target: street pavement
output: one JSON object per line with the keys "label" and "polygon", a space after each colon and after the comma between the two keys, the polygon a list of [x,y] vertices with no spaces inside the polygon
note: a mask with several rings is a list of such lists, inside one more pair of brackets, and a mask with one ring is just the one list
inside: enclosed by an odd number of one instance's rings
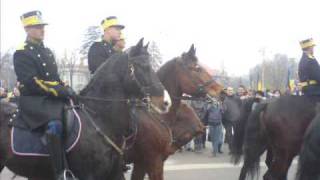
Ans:
{"label": "street pavement", "polygon": [[[222,155],[220,154],[216,157],[211,156],[211,150],[210,145],[211,144],[207,143],[207,147],[202,153],[188,152],[190,151],[177,152],[166,161],[165,166],[165,171],[164,176],[166,180],[204,180],[237,180],[240,172],[241,164],[236,166],[230,163],[230,156],[228,155],[228,151],[226,147],[223,148],[224,153]],[[294,180],[294,176],[296,171],[297,164],[297,160],[294,160],[293,164],[289,171],[288,180]],[[10,171],[6,170],[0,174],[0,180],[10,180],[13,175]],[[264,163],[265,156],[262,156],[260,165],[261,167],[259,180],[262,180],[262,176],[266,170]],[[126,175],[126,179],[130,179],[130,171],[125,174]],[[24,178],[18,177],[14,180],[27,180]]]}

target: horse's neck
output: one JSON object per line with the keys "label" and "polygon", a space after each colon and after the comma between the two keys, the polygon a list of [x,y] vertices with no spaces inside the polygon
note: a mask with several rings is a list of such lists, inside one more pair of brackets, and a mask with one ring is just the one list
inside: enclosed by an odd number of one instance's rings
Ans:
{"label": "horse's neck", "polygon": [[[176,73],[175,67],[166,68],[167,72],[164,72],[158,73],[159,78],[161,82],[165,88],[168,92],[172,100],[172,103],[171,110],[176,110],[177,107],[179,107],[181,100],[179,99],[183,94],[179,83],[176,77],[177,76]],[[173,65],[172,63],[171,65]],[[161,72],[161,69],[160,70]]]}
{"label": "horse's neck", "polygon": [[[87,108],[89,113],[91,114],[92,118],[103,131],[105,133],[112,136],[116,136],[123,135],[127,125],[126,122],[129,117],[129,112],[126,104],[122,104],[125,102],[118,102],[114,101],[114,102],[111,101],[109,102],[93,100],[86,100],[81,103],[83,103],[85,108]],[[85,94],[83,96],[91,97],[95,97],[103,99],[103,98],[116,100],[125,96],[117,94],[100,95],[96,95],[98,94],[95,89],[91,91],[89,91]],[[117,112],[121,112],[122,113],[117,113]]]}
{"label": "horse's neck", "polygon": [[[164,86],[167,90],[171,98],[172,102],[172,106],[170,107],[169,114],[170,112],[172,113],[176,113],[177,110],[180,105],[181,101],[180,96],[181,98],[183,94],[182,93],[180,89],[180,87],[176,86],[176,84],[171,81],[172,82],[164,82],[163,84]],[[169,79],[166,81],[170,81]]]}
{"label": "horse's neck", "polygon": [[174,61],[176,60],[171,60],[161,67],[157,73],[160,80],[163,85],[168,92],[171,98],[172,102],[172,106],[171,106],[169,111],[166,116],[167,118],[165,119],[169,120],[169,119],[174,121],[176,118],[176,113],[180,105],[181,101],[179,98],[183,95],[182,90],[180,86],[180,84],[177,79],[176,63]]}

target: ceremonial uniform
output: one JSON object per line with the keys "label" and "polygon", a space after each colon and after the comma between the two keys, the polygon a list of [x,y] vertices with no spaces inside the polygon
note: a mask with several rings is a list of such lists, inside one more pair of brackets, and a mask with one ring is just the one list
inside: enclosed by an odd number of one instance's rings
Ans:
{"label": "ceremonial uniform", "polygon": [[[57,65],[53,54],[50,49],[45,47],[42,41],[43,37],[44,25],[48,25],[43,22],[41,14],[39,11],[33,11],[24,14],[21,17],[22,22],[27,31],[28,36],[27,41],[23,44],[15,51],[13,59],[14,63],[14,67],[17,77],[17,79],[20,83],[19,89],[21,93],[19,101],[19,115],[16,126],[25,126],[33,131],[35,129],[43,131],[50,157],[54,175],[55,175],[55,180],[65,180],[64,176],[67,163],[62,141],[63,131],[63,109],[65,102],[69,98],[75,98],[75,93],[71,88],[65,86],[59,77]],[[68,178],[68,180],[76,180],[76,178]]]}
{"label": "ceremonial uniform", "polygon": [[50,49],[46,48],[43,44],[38,44],[26,41],[22,46],[18,48],[14,54],[14,68],[17,76],[17,80],[21,83],[19,89],[21,93],[21,97],[19,101],[20,107],[19,106],[21,119],[24,120],[30,129],[35,129],[46,124],[51,120],[56,119],[62,119],[64,100],[67,96],[68,91],[59,77],[57,69],[57,65],[53,54]]}
{"label": "ceremonial uniform", "polygon": [[102,40],[102,41],[93,43],[89,50],[88,57],[88,63],[89,69],[91,73],[92,74],[97,70],[99,66],[107,60],[110,56],[116,52],[113,47],[113,43]]}
{"label": "ceremonial uniform", "polygon": [[[318,62],[313,55],[305,51],[304,51],[300,61],[299,64],[298,75],[299,73],[300,84],[302,87],[302,92],[306,95],[320,95],[320,67]],[[308,39],[306,40],[301,42],[301,45],[303,49],[315,46],[312,39]]]}
{"label": "ceremonial uniform", "polygon": [[[88,55],[88,63],[89,69],[92,75],[97,69],[103,63],[112,55],[116,52],[117,52],[114,47],[114,44],[116,40],[109,40],[111,41],[101,40],[103,41],[93,43],[89,50]],[[124,26],[119,24],[117,19],[115,16],[111,16],[101,21],[101,25],[104,31],[105,30],[111,27],[116,27],[120,29],[124,29]]]}

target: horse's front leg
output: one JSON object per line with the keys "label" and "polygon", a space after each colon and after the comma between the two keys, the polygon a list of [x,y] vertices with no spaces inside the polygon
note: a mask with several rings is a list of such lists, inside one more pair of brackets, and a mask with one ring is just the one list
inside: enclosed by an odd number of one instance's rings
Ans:
{"label": "horse's front leg", "polygon": [[287,153],[290,152],[285,149],[277,150],[273,149],[272,153],[273,157],[273,159],[269,170],[267,176],[264,177],[264,180],[286,180],[287,178],[287,174],[292,161],[294,157],[294,155]]}
{"label": "horse's front leg", "polygon": [[161,157],[159,156],[160,157],[156,157],[152,160],[154,161],[148,165],[147,169],[147,173],[149,177],[150,180],[162,180],[164,179],[163,176],[164,163]]}
{"label": "horse's front leg", "polygon": [[134,163],[133,171],[132,172],[131,176],[131,180],[143,180],[145,176],[146,172],[146,170],[143,164],[141,163]]}
{"label": "horse's front leg", "polygon": [[266,159],[265,162],[267,166],[267,172],[264,174],[263,179],[265,180],[270,179],[271,173],[270,169],[272,164],[273,158],[272,152],[271,148],[268,148],[267,153]]}

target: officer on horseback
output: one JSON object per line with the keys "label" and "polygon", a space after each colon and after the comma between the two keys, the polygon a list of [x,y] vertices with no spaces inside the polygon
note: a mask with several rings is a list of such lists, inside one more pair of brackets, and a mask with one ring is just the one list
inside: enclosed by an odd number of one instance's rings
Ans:
{"label": "officer on horseback", "polygon": [[[47,23],[43,22],[41,11],[32,11],[22,15],[21,18],[27,37],[26,41],[14,52],[14,68],[17,76],[17,80],[21,83],[19,87],[21,94],[19,101],[20,117],[21,120],[20,125],[25,124],[26,127],[32,130],[44,132],[47,145],[55,177],[56,180],[65,180],[64,176],[67,164],[62,140],[63,130],[62,116],[63,118],[63,109],[66,101],[70,98],[74,99],[76,96],[75,92],[69,87],[65,86],[59,77],[57,66],[53,53],[49,48],[45,47],[43,42],[44,36],[44,28]],[[71,180],[75,178],[67,178]]]}
{"label": "officer on horseback", "polygon": [[315,59],[313,50],[315,45],[315,44],[312,38],[301,41],[300,43],[303,53],[303,54],[299,63],[299,67],[298,71],[300,82],[300,84],[299,84],[302,88],[302,92],[306,95],[314,95],[319,96],[320,94],[320,67],[318,61]]}
{"label": "officer on horseback", "polygon": [[92,75],[100,65],[107,60],[110,56],[116,52],[117,52],[114,46],[120,39],[121,31],[125,26],[122,25],[118,23],[118,19],[114,16],[110,16],[105,19],[101,22],[101,25],[104,31],[104,33],[102,41],[93,43],[89,50],[88,55],[88,65],[90,71]]}

